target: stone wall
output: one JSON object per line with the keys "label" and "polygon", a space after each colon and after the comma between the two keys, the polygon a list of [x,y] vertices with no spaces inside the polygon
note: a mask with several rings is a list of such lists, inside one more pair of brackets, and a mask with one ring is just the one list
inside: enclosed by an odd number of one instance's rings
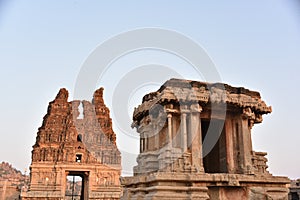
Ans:
{"label": "stone wall", "polygon": [[119,179],[121,171],[121,158],[120,153],[116,145],[116,136],[112,128],[112,122],[109,109],[105,106],[103,98],[103,87],[95,91],[92,101],[82,101],[76,100],[69,102],[67,89],[61,89],[54,100],[49,103],[47,114],[45,116],[42,125],[37,132],[36,142],[33,147],[32,154],[32,162],[30,168],[30,183],[28,191],[23,191],[22,195],[23,199],[41,199],[50,198],[57,199],[66,198],[67,176],[79,176],[83,178],[82,195],[84,198],[95,199],[118,199],[121,194],[121,189]]}

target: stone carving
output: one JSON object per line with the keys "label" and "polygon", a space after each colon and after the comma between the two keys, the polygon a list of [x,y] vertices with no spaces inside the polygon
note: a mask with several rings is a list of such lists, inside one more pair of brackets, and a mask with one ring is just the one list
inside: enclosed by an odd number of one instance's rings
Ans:
{"label": "stone carving", "polygon": [[[287,199],[287,185],[290,181],[286,178],[272,176],[267,170],[267,164],[266,153],[253,151],[251,140],[251,129],[254,124],[262,122],[262,115],[271,113],[272,109],[263,102],[259,93],[240,87],[233,87],[229,85],[220,83],[208,83],[176,79],[170,79],[158,91],[145,95],[142,104],[134,109],[132,126],[136,128],[141,138],[141,150],[137,160],[138,165],[134,167],[134,176],[121,179],[124,189],[122,199],[159,199],[163,200],[172,199],[251,199]],[[206,138],[213,138],[214,134],[218,136],[211,150],[205,155],[201,154]],[[163,120],[152,116],[150,110],[156,107],[161,107],[165,109],[157,116],[165,116]],[[159,144],[156,149],[151,144]],[[225,112],[227,116],[221,116]]]}
{"label": "stone carving", "polygon": [[252,158],[253,166],[255,170],[254,174],[269,174],[269,172],[267,170],[268,166],[267,165],[267,158],[264,157],[268,154],[265,152],[254,152],[253,150],[253,156]]}
{"label": "stone carving", "polygon": [[291,181],[289,189],[290,190],[289,193],[289,198],[287,199],[291,200],[295,200],[300,199],[300,179],[296,179],[298,180],[291,180]]}
{"label": "stone carving", "polygon": [[[226,96],[227,96],[226,92],[225,87],[223,88],[211,87],[210,90],[210,101],[213,103],[219,103],[224,102],[222,103],[226,102]],[[202,90],[203,92],[203,89]]]}
{"label": "stone carving", "polygon": [[[135,117],[139,117],[140,114],[145,113],[153,106],[163,100],[166,99],[170,101],[177,101],[181,102],[190,101],[200,101],[204,103],[208,103],[213,97],[213,103],[215,97],[229,104],[235,105],[241,107],[249,107],[257,112],[254,113],[265,114],[272,112],[272,107],[266,105],[264,101],[262,101],[259,93],[254,91],[249,90],[241,87],[238,88],[230,86],[226,84],[222,84],[220,88],[220,83],[211,83],[199,82],[184,80],[176,79],[172,79],[166,82],[158,91],[144,96],[143,103],[134,110],[134,120],[135,122]],[[178,90],[173,86],[176,81],[176,87],[181,89]],[[211,88],[211,90],[208,89]]]}
{"label": "stone carving", "polygon": [[[61,88],[54,101],[49,103],[47,114],[45,116],[42,125],[37,132],[36,142],[33,147],[32,153],[31,174],[31,181],[28,190],[22,193],[22,199],[46,199],[46,197],[53,199],[65,199],[66,177],[68,174],[77,175],[83,178],[82,188],[87,188],[82,194],[82,198],[97,199],[119,199],[121,192],[121,188],[118,179],[112,178],[120,176],[121,164],[121,157],[116,145],[116,136],[112,128],[112,123],[109,110],[105,105],[103,99],[103,87],[95,91],[92,102],[84,100],[83,101],[75,100],[68,103],[68,91]],[[107,175],[110,189],[99,187],[96,182],[97,171],[102,171]],[[82,105],[83,110],[81,114],[79,107]],[[105,178],[98,175],[98,179]]]}
{"label": "stone carving", "polygon": [[243,109],[243,113],[242,115],[244,119],[248,120],[248,124],[250,128],[252,128],[254,124],[256,117],[255,113],[253,112],[252,111],[250,107],[245,108]]}
{"label": "stone carving", "polygon": [[199,114],[202,110],[202,107],[198,104],[192,104],[190,107],[190,112],[199,112]]}

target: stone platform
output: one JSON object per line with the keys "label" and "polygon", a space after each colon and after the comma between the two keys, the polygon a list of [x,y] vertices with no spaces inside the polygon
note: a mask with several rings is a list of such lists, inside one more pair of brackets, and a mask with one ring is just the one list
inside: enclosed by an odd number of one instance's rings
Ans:
{"label": "stone platform", "polygon": [[156,172],[158,173],[152,173],[148,175],[142,175],[122,178],[122,184],[126,185],[122,199],[140,200],[138,199],[165,200],[173,199],[176,200],[190,200],[194,199],[205,200],[211,199],[212,200],[263,200],[267,199],[286,200],[288,191],[286,186],[290,181],[285,177],[262,176],[256,175],[232,174],[209,174],[205,173],[201,174]]}

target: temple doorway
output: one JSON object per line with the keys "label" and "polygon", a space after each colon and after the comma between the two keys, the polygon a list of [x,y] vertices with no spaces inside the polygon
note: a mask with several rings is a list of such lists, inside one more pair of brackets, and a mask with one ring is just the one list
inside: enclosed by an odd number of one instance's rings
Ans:
{"label": "temple doorway", "polygon": [[68,200],[87,200],[88,198],[88,172],[69,171],[66,175],[65,195],[65,199]]}
{"label": "temple doorway", "polygon": [[209,134],[214,134],[215,137],[219,136],[217,143],[216,143],[212,149],[203,159],[203,163],[205,172],[208,173],[226,173],[228,172],[227,167],[226,144],[226,140],[225,131],[224,121],[223,120],[213,119],[203,119],[201,120],[202,142],[203,142],[205,137]]}

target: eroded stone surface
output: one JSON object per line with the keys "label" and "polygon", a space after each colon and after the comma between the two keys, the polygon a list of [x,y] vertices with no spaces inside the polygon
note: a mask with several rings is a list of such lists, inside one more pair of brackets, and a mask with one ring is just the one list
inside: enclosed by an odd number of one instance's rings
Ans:
{"label": "eroded stone surface", "polygon": [[16,169],[12,167],[12,165],[6,162],[2,162],[1,164],[0,162],[0,199],[11,200],[19,199],[21,188],[28,183],[28,176],[24,175],[19,171]]}
{"label": "eroded stone surface", "polygon": [[32,159],[30,177],[30,186],[27,191],[23,191],[22,195],[23,199],[67,199],[66,192],[66,177],[69,175],[76,175],[81,177],[83,186],[81,196],[85,199],[119,199],[121,192],[119,180],[121,165],[121,160],[120,153],[116,145],[116,136],[112,129],[112,122],[110,116],[109,110],[105,105],[103,99],[103,87],[95,91],[92,102],[75,100],[68,103],[68,91],[62,88],[57,95],[54,101],[50,102],[47,113],[44,118],[42,126],[39,128],[34,146],[32,152]]}
{"label": "eroded stone surface", "polygon": [[[124,186],[124,194],[123,199],[235,199],[287,199],[289,179],[283,177],[274,177],[267,170],[266,152],[256,152],[252,149],[251,130],[254,124],[262,122],[262,115],[271,113],[272,109],[261,98],[260,93],[240,87],[234,87],[220,83],[208,83],[176,79],[170,79],[158,91],[145,95],[142,103],[134,110],[132,127],[136,127],[137,131],[140,135],[140,153],[137,159],[138,165],[134,167],[134,176],[121,179]],[[208,142],[213,143],[210,150]]]}
{"label": "eroded stone surface", "polygon": [[289,194],[289,200],[299,200],[300,198],[300,179],[296,179],[298,180],[292,180],[290,186],[289,191],[290,189]]}

